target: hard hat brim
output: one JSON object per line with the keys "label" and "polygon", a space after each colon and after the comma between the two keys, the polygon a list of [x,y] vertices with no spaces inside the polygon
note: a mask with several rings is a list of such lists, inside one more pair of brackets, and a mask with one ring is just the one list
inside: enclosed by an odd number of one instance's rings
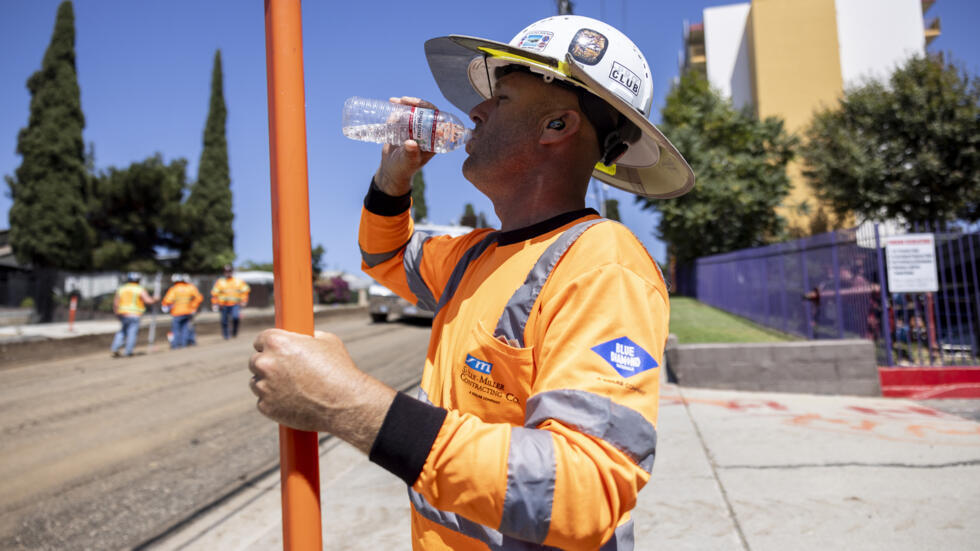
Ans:
{"label": "hard hat brim", "polygon": [[[597,165],[592,175],[596,178],[620,189],[648,198],[670,198],[682,195],[693,188],[695,179],[693,172],[683,157],[660,130],[641,113],[594,80],[568,56],[562,61],[499,42],[459,35],[451,35],[428,40],[425,44],[426,57],[432,73],[442,94],[452,104],[466,113],[491,95],[489,71],[486,67],[486,59],[494,58],[529,67],[532,71],[547,74],[581,87],[604,100],[634,123],[642,132],[641,137],[614,166]],[[483,70],[487,73],[483,79],[474,78],[474,61],[483,58]]]}

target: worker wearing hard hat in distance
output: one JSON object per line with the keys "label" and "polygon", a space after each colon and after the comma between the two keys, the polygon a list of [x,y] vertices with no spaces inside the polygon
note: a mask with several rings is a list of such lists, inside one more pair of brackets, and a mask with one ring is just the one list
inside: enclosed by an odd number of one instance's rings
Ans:
{"label": "worker wearing hard hat in distance", "polygon": [[[364,202],[359,237],[364,270],[398,294],[436,312],[418,399],[408,398],[358,370],[336,336],[321,333],[314,338],[278,330],[266,330],[255,341],[251,386],[263,414],[296,429],[334,433],[370,455],[370,459],[402,478],[409,487],[414,549],[632,549],[633,527],[630,512],[650,475],[655,452],[659,369],[668,332],[668,294],[662,274],[637,238],[623,225],[602,219],[584,204],[590,176],[645,197],[669,198],[688,192],[695,182],[690,167],[648,119],[653,83],[645,58],[625,35],[605,23],[584,17],[558,16],[532,23],[507,44],[458,35],[429,40],[424,47],[442,94],[476,123],[462,169],[464,176],[493,202],[502,230],[478,229],[460,238],[413,233],[410,196],[412,175],[432,157],[410,139],[400,146],[383,146],[381,163]],[[396,103],[432,106],[415,98],[399,98]]]}
{"label": "worker wearing hard hat in distance", "polygon": [[132,356],[139,330],[139,321],[147,306],[153,304],[154,300],[140,284],[141,277],[139,273],[129,272],[126,276],[126,282],[118,288],[114,296],[113,309],[121,323],[121,328],[114,336],[111,346],[111,356],[120,357],[119,349],[125,344],[123,356]]}
{"label": "worker wearing hard hat in distance", "polygon": [[193,343],[194,338],[192,332],[192,319],[204,298],[196,286],[192,284],[187,274],[175,273],[171,278],[174,284],[167,291],[161,303],[165,312],[169,312],[172,317],[172,327],[173,339],[170,344],[172,349],[181,348]]}
{"label": "worker wearing hard hat in distance", "polygon": [[216,280],[210,292],[212,311],[220,311],[220,320],[223,338],[227,340],[237,336],[240,319],[240,310],[247,306],[250,290],[249,284],[233,276],[233,268],[230,264],[224,266],[223,277]]}

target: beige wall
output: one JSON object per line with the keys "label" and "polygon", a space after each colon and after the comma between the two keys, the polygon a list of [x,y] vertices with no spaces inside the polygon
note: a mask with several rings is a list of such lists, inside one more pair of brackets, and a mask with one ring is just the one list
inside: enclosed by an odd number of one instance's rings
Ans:
{"label": "beige wall", "polygon": [[[816,109],[835,105],[843,90],[839,53],[835,4],[834,0],[752,0],[748,29],[751,33],[753,56],[753,84],[757,114],[761,118],[776,114],[785,120],[787,131],[802,132]],[[782,212],[792,226],[808,231],[809,217],[814,214],[818,205],[800,172],[800,166],[791,166],[789,172],[793,187]],[[801,216],[795,206],[806,199],[812,210],[809,216]]]}

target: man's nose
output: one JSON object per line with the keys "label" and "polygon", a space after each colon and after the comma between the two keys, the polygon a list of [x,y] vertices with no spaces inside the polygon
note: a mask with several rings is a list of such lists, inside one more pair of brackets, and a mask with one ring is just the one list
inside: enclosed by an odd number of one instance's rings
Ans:
{"label": "man's nose", "polygon": [[490,107],[493,100],[492,98],[483,101],[470,110],[469,117],[474,124],[481,124],[486,122]]}

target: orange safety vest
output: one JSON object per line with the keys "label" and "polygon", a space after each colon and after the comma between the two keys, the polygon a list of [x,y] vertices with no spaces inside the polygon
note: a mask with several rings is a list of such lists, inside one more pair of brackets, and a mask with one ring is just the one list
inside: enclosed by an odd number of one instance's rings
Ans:
{"label": "orange safety vest", "polygon": [[240,279],[233,277],[223,277],[216,280],[211,290],[211,302],[213,305],[226,306],[231,306],[242,303],[247,302],[249,297],[250,289],[249,285]]}
{"label": "orange safety vest", "polygon": [[[660,367],[668,331],[669,303],[664,277],[639,240],[623,225],[602,219],[592,210],[576,211],[511,233],[479,229],[461,237],[431,236],[415,231],[408,210],[390,217],[364,209],[358,238],[365,272],[407,300],[436,312],[420,388],[420,400],[448,412],[432,431],[425,463],[405,475],[396,471],[404,442],[392,437],[390,450],[383,426],[371,455],[396,463],[389,470],[409,479],[414,550],[530,549],[548,546],[570,549],[631,549],[633,525],[630,515],[639,491],[650,478],[656,441]],[[406,426],[423,427],[422,416],[409,419]]]}
{"label": "orange safety vest", "polygon": [[127,316],[141,316],[145,311],[145,305],[142,298],[143,293],[145,292],[142,286],[133,282],[128,282],[118,288],[115,294],[117,305],[116,310],[117,314]]}
{"label": "orange safety vest", "polygon": [[169,307],[171,315],[175,317],[195,313],[203,300],[203,297],[199,291],[193,284],[185,282],[176,282],[166,293],[161,304],[165,307]]}

